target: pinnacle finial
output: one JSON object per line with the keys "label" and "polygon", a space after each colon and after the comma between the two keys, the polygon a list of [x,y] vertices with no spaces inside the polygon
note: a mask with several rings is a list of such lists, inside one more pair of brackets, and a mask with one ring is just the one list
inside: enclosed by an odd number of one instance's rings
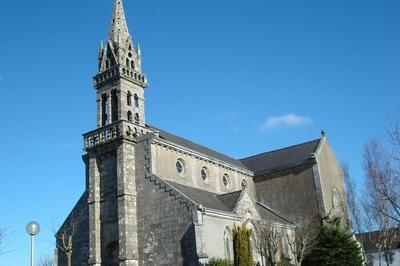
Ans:
{"label": "pinnacle finial", "polygon": [[321,131],[321,136],[322,138],[326,138],[326,132],[323,128]]}
{"label": "pinnacle finial", "polygon": [[109,40],[116,42],[117,42],[121,41],[118,39],[126,39],[130,36],[129,33],[126,21],[122,0],[114,0],[114,6],[113,13],[110,30],[109,36]]}

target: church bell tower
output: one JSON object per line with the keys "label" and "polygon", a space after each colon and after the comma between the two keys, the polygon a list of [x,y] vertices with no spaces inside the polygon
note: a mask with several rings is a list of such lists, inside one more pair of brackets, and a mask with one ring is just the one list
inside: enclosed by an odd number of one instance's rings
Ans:
{"label": "church bell tower", "polygon": [[88,265],[98,266],[102,265],[113,266],[131,266],[139,264],[137,225],[137,192],[136,185],[138,173],[144,166],[140,166],[137,159],[137,145],[141,136],[149,132],[145,124],[145,106],[144,91],[147,86],[147,79],[141,68],[141,53],[139,45],[135,45],[127,27],[122,0],[114,0],[114,7],[108,40],[100,46],[98,57],[98,72],[93,79],[96,91],[97,109],[97,128],[83,135],[86,154],[83,157],[86,167],[86,188],[88,195],[89,223],[89,252]]}
{"label": "church bell tower", "polygon": [[128,121],[141,126],[145,126],[144,97],[144,90],[147,86],[147,80],[146,75],[141,72],[141,53],[140,46],[134,44],[133,39],[128,30],[122,2],[122,0],[115,0],[109,35],[108,39],[105,44],[101,43],[98,58],[99,62],[98,69],[98,73],[94,78],[94,85],[97,92],[97,128],[102,127],[113,123],[122,120]]}

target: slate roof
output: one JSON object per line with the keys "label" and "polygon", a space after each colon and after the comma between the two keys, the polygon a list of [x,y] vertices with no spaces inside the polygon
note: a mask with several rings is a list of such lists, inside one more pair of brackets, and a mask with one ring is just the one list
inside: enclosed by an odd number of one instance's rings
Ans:
{"label": "slate roof", "polygon": [[284,168],[288,166],[308,160],[311,156],[312,153],[315,153],[319,143],[320,143],[321,139],[316,139],[311,141],[296,145],[260,154],[256,155],[246,158],[240,160],[244,165],[256,174],[261,174]]}
{"label": "slate roof", "polygon": [[269,221],[286,224],[293,224],[293,221],[292,221],[280,214],[274,210],[263,204],[258,202],[256,202],[256,206],[257,210],[261,216],[262,217]]}
{"label": "slate roof", "polygon": [[[202,205],[206,208],[227,212],[233,212],[236,205],[240,197],[241,191],[235,191],[230,193],[222,194],[218,194],[214,193],[204,190],[195,188],[181,184],[169,181],[164,181],[173,187],[179,192],[196,203]],[[264,205],[260,203],[256,202],[255,206],[257,210],[261,216],[269,221],[286,224],[292,223],[290,220],[279,214],[275,211]]]}
{"label": "slate roof", "polygon": [[173,143],[183,147],[189,149],[216,159],[225,162],[242,169],[249,171],[249,170],[241,161],[215,151],[206,147],[177,136],[165,131],[152,126],[148,125],[149,128],[159,132],[160,139],[162,139]]}
{"label": "slate roof", "polygon": [[307,142],[272,151],[267,152],[256,155],[238,160],[188,140],[175,135],[163,130],[150,125],[148,125],[149,128],[159,132],[160,139],[168,141],[177,145],[210,157],[227,163],[247,171],[251,171],[257,174],[261,174],[284,168],[310,159],[311,154],[315,152],[321,139],[317,139]]}
{"label": "slate roof", "polygon": [[[214,193],[204,190],[184,185],[169,181],[164,181],[169,184],[185,196],[198,204],[202,204],[206,208],[208,208],[228,212],[232,212],[236,204],[238,197],[233,196],[223,197],[222,201],[218,194]],[[240,191],[235,192],[227,194],[233,194],[238,193],[240,196]]]}
{"label": "slate roof", "polygon": [[242,191],[240,189],[239,191],[218,195],[217,194],[217,198],[221,201],[232,211],[233,211],[240,196]]}
{"label": "slate roof", "polygon": [[[356,234],[356,238],[361,242],[363,243],[363,246],[366,253],[374,253],[378,252],[377,249],[376,245],[370,239],[375,240],[379,239],[379,231],[374,231],[372,232],[367,232],[359,234]],[[396,236],[391,244],[390,250],[399,249],[400,249],[400,232],[398,231]],[[391,232],[395,233],[395,230],[399,230],[399,228],[394,228],[390,230],[392,231]]]}

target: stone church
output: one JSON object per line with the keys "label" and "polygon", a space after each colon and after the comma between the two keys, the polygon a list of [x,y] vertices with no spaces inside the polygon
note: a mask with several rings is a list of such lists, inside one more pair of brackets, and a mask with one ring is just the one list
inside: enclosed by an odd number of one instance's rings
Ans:
{"label": "stone church", "polygon": [[[148,84],[146,75],[142,72],[140,47],[134,43],[128,29],[121,0],[115,0],[110,30],[107,42],[101,46],[98,56],[98,73],[93,77],[97,106],[97,128],[83,135],[85,152],[83,159],[86,169],[86,187],[81,197],[57,233],[58,237],[55,257],[57,266],[67,265],[67,254],[65,244],[71,243],[72,265],[127,265],[205,265],[211,257],[233,259],[232,232],[234,225],[242,225],[253,229],[252,244],[257,242],[258,223],[269,223],[284,230],[292,230],[297,221],[314,215],[319,211],[343,214],[347,211],[342,171],[324,133],[319,139],[241,159],[235,159],[145,123],[145,90]],[[262,260],[253,250],[255,262]],[[281,251],[290,259],[287,247]]]}

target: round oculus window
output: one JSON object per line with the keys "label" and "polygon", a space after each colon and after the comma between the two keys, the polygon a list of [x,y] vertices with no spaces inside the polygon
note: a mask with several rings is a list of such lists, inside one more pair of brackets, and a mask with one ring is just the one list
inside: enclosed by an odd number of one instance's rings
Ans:
{"label": "round oculus window", "polygon": [[179,159],[176,162],[176,170],[180,175],[184,175],[185,173],[185,168],[183,160]]}
{"label": "round oculus window", "polygon": [[228,175],[229,174],[224,174],[223,177],[223,183],[226,188],[230,188],[230,179]]}
{"label": "round oculus window", "polygon": [[209,180],[209,178],[207,170],[204,166],[201,170],[201,176],[204,182],[208,182]]}

